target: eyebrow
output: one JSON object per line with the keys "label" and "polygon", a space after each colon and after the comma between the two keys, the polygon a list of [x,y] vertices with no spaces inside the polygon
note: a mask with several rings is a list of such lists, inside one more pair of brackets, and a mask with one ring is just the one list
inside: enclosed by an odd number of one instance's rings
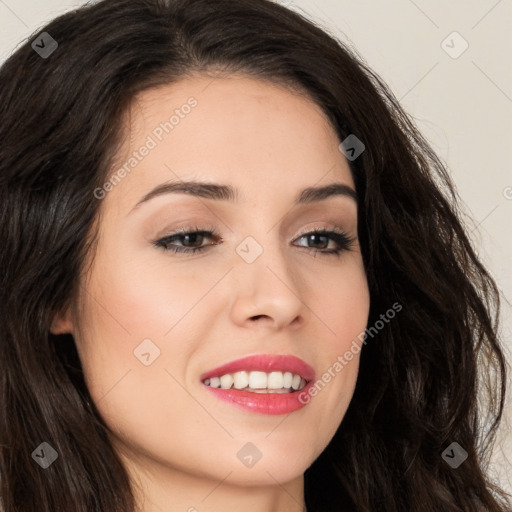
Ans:
{"label": "eyebrow", "polygon": [[[178,182],[169,182],[159,185],[142,197],[142,198],[132,209],[130,213],[144,203],[149,201],[154,198],[166,194],[179,193],[213,200],[235,202],[239,200],[238,190],[229,185],[191,181],[182,181]],[[309,187],[301,191],[296,197],[294,201],[294,205],[300,205],[325,200],[331,197],[338,196],[343,196],[351,198],[358,204],[358,199],[357,194],[354,189],[347,185],[342,183],[333,183],[328,185],[319,187]]]}

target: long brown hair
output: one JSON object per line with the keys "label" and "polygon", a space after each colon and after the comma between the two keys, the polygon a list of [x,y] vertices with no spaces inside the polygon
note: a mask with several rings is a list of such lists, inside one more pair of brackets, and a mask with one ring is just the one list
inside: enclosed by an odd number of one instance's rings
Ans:
{"label": "long brown hair", "polygon": [[[327,448],[305,473],[305,495],[308,512],[354,511],[361,512],[504,512],[510,505],[508,498],[487,476],[489,457],[505,401],[506,364],[498,335],[499,294],[497,286],[474,252],[462,222],[457,195],[447,171],[382,80],[342,43],[298,14],[268,0],[103,0],[60,16],[34,34],[0,67],[0,240],[0,274],[5,282],[0,292],[0,404],[0,437],[1,497],[5,512],[134,512],[135,504],[129,476],[108,440],[108,429],[88,395],[72,335],[51,335],[49,328],[54,314],[74,302],[87,255],[93,250],[99,203],[92,192],[104,183],[122,136],[122,118],[136,94],[158,85],[174,83],[192,73],[241,73],[304,90],[326,113],[341,140],[354,133],[365,145],[365,152],[349,163],[360,201],[358,213],[359,238],[371,294],[370,326],[395,302],[404,306],[400,314],[363,347],[356,390],[344,420]],[[33,451],[44,441],[57,451],[59,460],[44,470],[33,461]],[[455,441],[468,455],[456,470],[441,455]],[[59,44],[45,58],[30,44],[46,32]],[[478,391],[484,390],[486,401],[479,402]],[[483,369],[494,377],[488,383]]]}

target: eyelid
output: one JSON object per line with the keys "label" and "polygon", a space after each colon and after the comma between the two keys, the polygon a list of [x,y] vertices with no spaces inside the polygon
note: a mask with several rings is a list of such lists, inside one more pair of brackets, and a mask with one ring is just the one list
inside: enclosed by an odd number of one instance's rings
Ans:
{"label": "eyelid", "polygon": [[[178,228],[169,234],[152,242],[155,247],[163,248],[167,252],[176,254],[190,255],[205,252],[213,246],[222,244],[224,241],[217,230],[213,226],[194,227],[189,225]],[[294,238],[294,242],[310,235],[319,234],[322,236],[326,236],[337,244],[338,248],[327,250],[297,246],[308,250],[314,254],[320,253],[325,256],[335,256],[339,257],[343,252],[349,252],[353,250],[353,244],[357,241],[357,237],[350,236],[344,229],[336,225],[331,225],[330,227],[322,226],[315,226],[308,228],[303,228],[299,234]],[[167,241],[175,238],[179,238],[192,234],[199,234],[211,239],[218,239],[215,242],[204,246],[190,248],[171,245],[172,248],[166,247]]]}
{"label": "eyelid", "polygon": [[[210,224],[204,224],[200,225],[194,224],[186,224],[184,226],[170,230],[166,230],[156,238],[158,239],[198,232],[211,232],[213,236],[220,236],[216,228]],[[300,238],[312,232],[319,232],[331,230],[343,235],[345,235],[350,238],[346,230],[340,226],[336,224],[328,222],[327,225],[320,226],[306,227],[299,231],[299,232],[294,239]]]}
{"label": "eyelid", "polygon": [[340,226],[336,224],[331,223],[327,223],[328,225],[317,226],[309,227],[304,228],[298,233],[297,238],[299,238],[310,233],[328,231],[333,231],[346,236],[349,237],[348,233],[345,229]]}
{"label": "eyelid", "polygon": [[180,227],[171,229],[166,229],[156,238],[158,239],[165,238],[178,235],[182,235],[195,232],[199,232],[208,231],[214,234],[218,234],[217,229],[213,225],[209,224],[204,224],[188,223]]}

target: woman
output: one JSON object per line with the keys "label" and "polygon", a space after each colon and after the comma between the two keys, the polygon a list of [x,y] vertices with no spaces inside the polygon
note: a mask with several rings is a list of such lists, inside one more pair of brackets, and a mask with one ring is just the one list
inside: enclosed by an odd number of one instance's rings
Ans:
{"label": "woman", "polygon": [[[297,14],[267,0],[104,0],[58,17],[14,53],[0,69],[2,241],[0,271],[4,277],[1,340],[1,493],[4,511],[210,511],[243,509],[247,511],[506,511],[508,496],[489,480],[486,462],[504,405],[506,365],[491,310],[500,304],[496,285],[475,254],[461,223],[454,188],[447,172],[382,81],[333,38]],[[485,381],[485,369],[495,373],[485,403],[476,394]]]}

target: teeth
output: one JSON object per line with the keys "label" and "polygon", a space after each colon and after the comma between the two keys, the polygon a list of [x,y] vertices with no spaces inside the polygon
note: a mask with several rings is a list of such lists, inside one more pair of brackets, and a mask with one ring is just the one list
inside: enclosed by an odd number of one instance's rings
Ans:
{"label": "teeth", "polygon": [[242,372],[237,372],[233,374],[234,384],[234,388],[237,389],[242,389],[248,386],[249,384],[249,376],[248,372],[240,371]]}
{"label": "teeth", "polygon": [[263,389],[267,388],[267,384],[268,380],[267,374],[264,372],[256,371],[252,371],[249,375],[249,387],[253,389]]}
{"label": "teeth", "polygon": [[268,377],[268,381],[267,386],[270,389],[278,389],[283,388],[283,385],[284,377],[282,372],[271,372]]}
{"label": "teeth", "polygon": [[233,381],[233,376],[230,374],[225,374],[227,375],[223,375],[220,379],[220,384],[222,389],[229,389],[232,387]]}
{"label": "teeth", "polygon": [[205,379],[204,384],[208,386],[216,388],[229,389],[233,388],[258,393],[280,393],[296,391],[302,389],[306,384],[306,380],[299,375],[288,372],[283,372],[275,371],[267,373],[260,371],[241,371],[231,374],[226,374]]}

